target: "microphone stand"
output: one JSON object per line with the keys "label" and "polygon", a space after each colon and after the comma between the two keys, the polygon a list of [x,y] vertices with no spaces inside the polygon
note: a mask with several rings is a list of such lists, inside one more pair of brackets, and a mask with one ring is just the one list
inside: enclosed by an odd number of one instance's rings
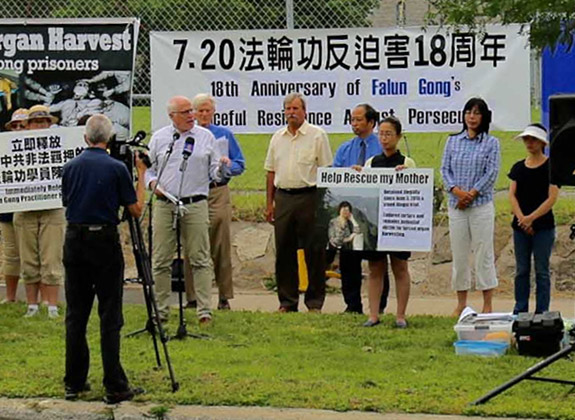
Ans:
{"label": "microphone stand", "polygon": [[[181,200],[182,190],[184,177],[189,155],[185,155],[180,168],[181,176],[178,197],[173,197],[176,201],[174,211],[174,225],[173,227],[176,231],[177,253],[177,258],[178,264],[182,263],[177,272],[179,310],[179,324],[175,335],[171,339],[182,339],[189,337],[199,339],[209,339],[210,337],[204,334],[193,334],[188,332],[184,315],[183,298],[183,292],[185,289],[183,274],[182,246],[181,241],[181,219],[187,211]],[[167,196],[170,200],[172,199]]]}
{"label": "microphone stand", "polygon": [[148,210],[148,246],[150,250],[149,258],[151,263],[152,253],[153,238],[152,217],[152,202],[155,195],[156,189],[158,188],[160,180],[165,169],[168,161],[173,151],[174,145],[177,139],[180,138],[179,134],[176,138],[175,134],[172,139],[164,156],[165,156],[164,160],[159,171],[157,180],[151,193],[146,208],[144,212],[140,218],[141,223],[144,219]]}
{"label": "microphone stand", "polygon": [[[148,248],[151,252],[147,255],[149,264],[151,267],[152,259],[152,238],[153,234],[152,221],[152,201],[156,191],[159,186],[159,182],[169,159],[172,153],[175,142],[180,137],[173,136],[171,141],[165,154],[165,158],[160,169],[156,183],[148,201],[146,209],[141,217],[137,221],[138,226],[144,220],[147,210],[149,210],[148,217]],[[130,337],[135,336],[141,333],[148,332],[154,335],[155,327],[150,316],[146,324],[143,328],[142,328],[127,334],[126,337]]]}

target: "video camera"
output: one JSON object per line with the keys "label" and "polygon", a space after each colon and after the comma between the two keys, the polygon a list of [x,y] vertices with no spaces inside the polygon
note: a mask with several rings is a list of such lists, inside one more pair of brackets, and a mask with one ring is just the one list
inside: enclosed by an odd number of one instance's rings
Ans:
{"label": "video camera", "polygon": [[[114,136],[108,145],[110,156],[123,162],[128,168],[130,175],[132,175],[135,162],[132,147],[138,147],[148,149],[146,145],[141,143],[146,138],[146,134],[143,130],[139,130],[131,141],[120,141]],[[151,167],[151,162],[148,155],[138,150],[138,156],[148,168]]]}

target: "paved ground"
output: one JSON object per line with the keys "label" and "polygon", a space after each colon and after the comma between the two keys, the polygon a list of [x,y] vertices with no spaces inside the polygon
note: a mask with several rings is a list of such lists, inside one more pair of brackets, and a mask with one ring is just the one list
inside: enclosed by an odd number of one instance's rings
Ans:
{"label": "paved ground", "polygon": [[[291,409],[284,409],[253,407],[220,407],[176,406],[169,410],[164,419],[177,420],[189,419],[198,420],[481,420],[514,420],[510,418],[496,418],[453,416],[410,414],[385,414],[354,412],[338,412],[323,410]],[[150,414],[155,405],[147,405],[128,403],[110,407],[102,403],[70,402],[50,399],[19,400],[15,399],[0,399],[0,420],[140,420],[158,418]]]}
{"label": "paved ground", "polygon": [[[456,296],[410,296],[407,312],[408,316],[423,314],[447,316],[451,314],[456,305]],[[271,312],[276,311],[279,305],[277,297],[274,293],[262,291],[241,291],[236,293],[235,298],[230,301],[233,310],[241,310]],[[563,318],[575,319],[575,298],[563,298],[552,297],[551,310],[561,311]],[[323,309],[323,313],[340,313],[346,308],[341,294],[328,294]],[[141,286],[129,283],[125,288],[124,299],[125,303],[143,303],[143,295]],[[495,295],[494,300],[494,312],[511,312],[514,303],[513,298],[509,296],[504,297]],[[477,311],[481,311],[482,299],[480,292],[471,292],[468,304]],[[393,313],[396,308],[396,302],[394,297],[390,296],[386,313]],[[171,304],[177,306],[178,302],[178,294],[172,293]],[[24,292],[20,286],[18,293],[19,300],[25,301]],[[367,296],[363,296],[364,312],[368,310]],[[217,305],[217,289],[213,289],[214,305]],[[0,283],[0,296],[5,296],[4,285]],[[306,311],[302,298],[300,299],[300,311]],[[64,300],[62,292],[60,300]],[[534,299],[530,305],[534,307]]]}
{"label": "paved ground", "polygon": [[[456,296],[429,297],[417,296],[411,297],[408,305],[407,314],[451,315],[456,305]],[[231,303],[236,310],[246,310],[270,312],[278,309],[278,303],[276,295],[267,293],[238,293]],[[552,310],[559,310],[564,318],[575,318],[575,299],[563,298],[559,299],[552,299]],[[342,312],[345,308],[342,295],[336,294],[326,296],[323,312],[328,313],[335,313]],[[513,308],[514,300],[509,297],[494,297],[494,312],[510,312]],[[471,293],[469,301],[469,305],[476,310],[480,310],[482,306],[482,296],[478,293]],[[396,301],[394,297],[390,297],[386,313],[393,313],[396,309]],[[367,297],[364,295],[364,313],[368,308]],[[300,302],[300,311],[305,310],[305,306]],[[178,304],[176,299],[173,304]],[[531,307],[535,306],[533,301]]]}

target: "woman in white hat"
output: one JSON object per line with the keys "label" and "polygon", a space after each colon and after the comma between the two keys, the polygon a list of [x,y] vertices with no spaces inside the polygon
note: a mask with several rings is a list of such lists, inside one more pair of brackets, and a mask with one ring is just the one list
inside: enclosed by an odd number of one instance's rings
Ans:
{"label": "woman in white hat", "polygon": [[509,194],[514,218],[512,222],[516,263],[515,286],[515,302],[514,313],[529,312],[531,257],[535,263],[536,285],[536,312],[541,313],[549,310],[550,298],[550,276],[549,261],[555,237],[555,226],[552,208],[557,198],[559,190],[557,186],[550,184],[549,173],[549,159],[544,153],[544,149],[548,145],[547,132],[544,126],[540,124],[531,124],[520,134],[515,138],[523,140],[528,156],[524,159],[514,164],[508,175],[511,180]]}

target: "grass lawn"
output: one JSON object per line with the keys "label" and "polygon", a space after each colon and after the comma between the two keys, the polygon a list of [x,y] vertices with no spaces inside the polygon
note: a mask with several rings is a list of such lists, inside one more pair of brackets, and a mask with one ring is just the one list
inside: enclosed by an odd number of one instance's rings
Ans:
{"label": "grass lawn", "polygon": [[[455,413],[564,419],[575,419],[575,395],[568,393],[568,388],[560,385],[539,383],[523,383],[481,407],[468,407],[468,403],[534,364],[538,360],[511,354],[495,359],[455,356],[452,344],[456,337],[452,327],[455,319],[444,317],[416,316],[410,318],[410,328],[403,330],[392,329],[393,318],[386,315],[382,326],[368,329],[359,327],[364,318],[356,315],[280,314],[241,312],[218,312],[213,326],[202,331],[211,335],[211,340],[170,341],[169,347],[176,375],[182,387],[177,393],[171,393],[165,370],[156,371],[151,339],[145,335],[121,341],[124,366],[133,383],[144,387],[148,392],[137,401],[150,401],[164,406],[186,404],[294,407],[391,412]],[[64,335],[63,322],[49,322],[44,312],[38,319],[23,319],[24,305],[0,305],[2,355],[0,397],[63,397]],[[89,326],[89,340],[92,352],[91,382],[93,389],[85,398],[99,401],[103,396],[96,321]],[[125,307],[126,321],[125,332],[141,327],[145,320],[143,306]],[[549,375],[573,380],[573,363],[560,360],[547,370]],[[190,332],[196,331],[194,319],[190,313]]]}

